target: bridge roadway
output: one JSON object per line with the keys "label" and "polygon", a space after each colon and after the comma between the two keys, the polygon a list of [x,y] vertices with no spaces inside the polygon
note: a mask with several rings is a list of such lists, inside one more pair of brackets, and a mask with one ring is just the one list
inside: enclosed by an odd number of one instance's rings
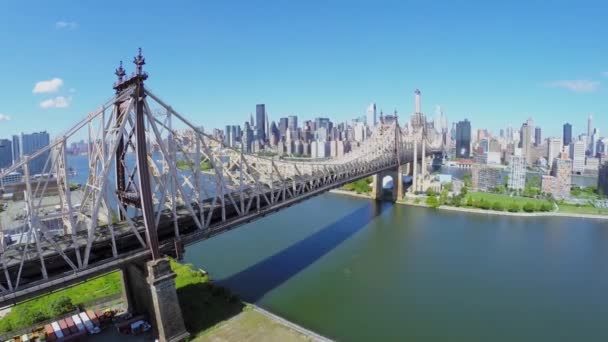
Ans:
{"label": "bridge roadway", "polygon": [[[21,282],[16,290],[3,292],[0,296],[0,307],[12,304],[79,283],[103,274],[119,269],[129,263],[150,259],[150,249],[142,247],[134,233],[125,222],[114,224],[118,257],[113,257],[109,229],[96,229],[97,238],[92,246],[89,267],[74,271],[47,241],[42,248],[48,275],[47,279],[43,278],[38,256],[29,257],[24,263],[21,276]],[[271,204],[267,203],[260,194],[260,209],[251,211],[243,216],[239,216],[233,206],[226,206],[226,220],[222,222],[220,206],[216,204],[217,209],[213,211],[209,228],[202,230],[198,228],[189,212],[182,206],[177,209],[178,223],[181,241],[186,246],[222,233],[307,199],[354,181],[397,167],[397,161],[393,159],[379,168],[348,176],[340,175],[333,181],[315,188],[303,189],[301,193],[293,196],[284,191],[284,199]],[[165,209],[161,214],[159,224],[157,228],[161,253],[175,256],[175,235],[171,210]],[[8,250],[5,254],[6,268],[14,280],[19,268],[19,263],[16,255],[22,248]],[[70,259],[75,260],[75,252],[71,246],[71,239],[67,235],[54,238]],[[139,217],[132,220],[142,237],[146,235],[143,220]],[[80,232],[76,238],[81,247],[86,245],[86,232]],[[212,207],[212,197],[203,201],[203,209],[206,214]],[[249,192],[242,197],[245,205],[253,195]],[[8,289],[6,278],[0,275],[0,284]],[[196,215],[200,217],[198,204],[192,204]],[[411,152],[406,154],[405,160],[412,160]],[[270,196],[272,190],[268,189],[265,195]],[[240,206],[240,197],[234,199]]]}

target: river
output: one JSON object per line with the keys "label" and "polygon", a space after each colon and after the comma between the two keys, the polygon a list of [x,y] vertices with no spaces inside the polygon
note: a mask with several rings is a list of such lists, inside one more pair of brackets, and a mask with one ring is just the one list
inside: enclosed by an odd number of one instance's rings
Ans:
{"label": "river", "polygon": [[608,338],[608,226],[599,220],[541,217],[537,218],[505,217],[443,211],[326,194],[188,248],[184,260],[208,271],[213,277],[239,293],[243,298],[314,331],[338,340],[347,341],[604,341]]}

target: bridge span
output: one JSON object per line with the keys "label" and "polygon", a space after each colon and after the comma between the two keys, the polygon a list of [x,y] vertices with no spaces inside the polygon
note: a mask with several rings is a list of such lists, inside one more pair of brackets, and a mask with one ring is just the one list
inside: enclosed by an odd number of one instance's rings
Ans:
{"label": "bridge span", "polygon": [[[442,152],[441,143],[426,131],[426,122],[408,129],[400,127],[398,120],[380,123],[369,138],[339,158],[323,160],[288,160],[251,155],[225,146],[147,89],[143,82],[149,77],[143,70],[145,60],[141,53],[134,60],[137,72],[127,80],[122,65],[116,70],[115,95],[98,109],[90,113],[48,146],[22,159],[0,174],[2,178],[16,171],[23,171],[25,216],[13,225],[2,227],[0,251],[0,306],[10,305],[121,268],[135,306],[145,309],[155,318],[161,340],[174,340],[187,336],[181,318],[166,254],[180,258],[186,245],[209,238],[343,185],[370,176],[374,176],[374,195],[378,196],[382,174],[395,175],[395,198],[403,195],[402,175],[414,171],[426,152],[430,155]],[[68,145],[84,134],[88,136],[89,177],[83,187],[81,203],[73,203],[73,186],[69,183]],[[49,225],[48,204],[43,204],[51,190],[56,194],[58,210],[52,216],[61,222],[59,231]],[[32,161],[45,159],[44,177],[36,177],[29,172]],[[134,157],[136,163],[125,162]]]}

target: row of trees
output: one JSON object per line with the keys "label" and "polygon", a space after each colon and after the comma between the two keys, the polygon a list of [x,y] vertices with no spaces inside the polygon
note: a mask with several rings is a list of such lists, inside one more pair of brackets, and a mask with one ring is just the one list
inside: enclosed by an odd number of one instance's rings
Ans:
{"label": "row of trees", "polygon": [[63,296],[53,301],[48,307],[44,308],[33,307],[24,305],[14,307],[15,313],[10,316],[15,318],[13,319],[0,319],[0,332],[3,333],[11,331],[18,328],[32,325],[55,317],[59,317],[68,313],[75,311],[77,308],[69,297]]}

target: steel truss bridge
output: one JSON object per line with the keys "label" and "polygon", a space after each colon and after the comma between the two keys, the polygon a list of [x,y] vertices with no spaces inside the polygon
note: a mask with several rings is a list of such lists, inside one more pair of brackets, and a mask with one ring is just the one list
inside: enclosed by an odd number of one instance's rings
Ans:
{"label": "steel truss bridge", "polygon": [[[325,160],[286,160],[257,156],[224,146],[145,87],[144,82],[148,76],[143,70],[145,61],[140,52],[135,58],[136,72],[127,80],[122,64],[116,71],[115,95],[95,111],[90,113],[47,147],[29,155],[0,173],[0,179],[18,170],[24,174],[24,217],[16,227],[3,227],[0,248],[0,305],[7,305],[114,270],[134,261],[155,259],[165,254],[180,256],[185,246],[211,237],[309,198],[365,177],[396,168],[412,160],[414,146],[425,145],[429,154],[441,150],[441,139],[430,139],[423,129],[402,129],[396,120],[389,124],[381,123],[374,129],[373,134],[358,147],[338,158]],[[89,176],[79,194],[80,203],[75,203],[74,190],[69,181],[68,146],[87,135]],[[30,163],[37,158],[46,158],[42,177],[30,174]],[[57,201],[54,212],[49,214],[49,204],[44,200],[52,194]],[[61,233],[54,232],[48,223],[50,217],[60,224]],[[202,171],[200,165],[208,165]],[[8,236],[19,236],[12,240]]]}

